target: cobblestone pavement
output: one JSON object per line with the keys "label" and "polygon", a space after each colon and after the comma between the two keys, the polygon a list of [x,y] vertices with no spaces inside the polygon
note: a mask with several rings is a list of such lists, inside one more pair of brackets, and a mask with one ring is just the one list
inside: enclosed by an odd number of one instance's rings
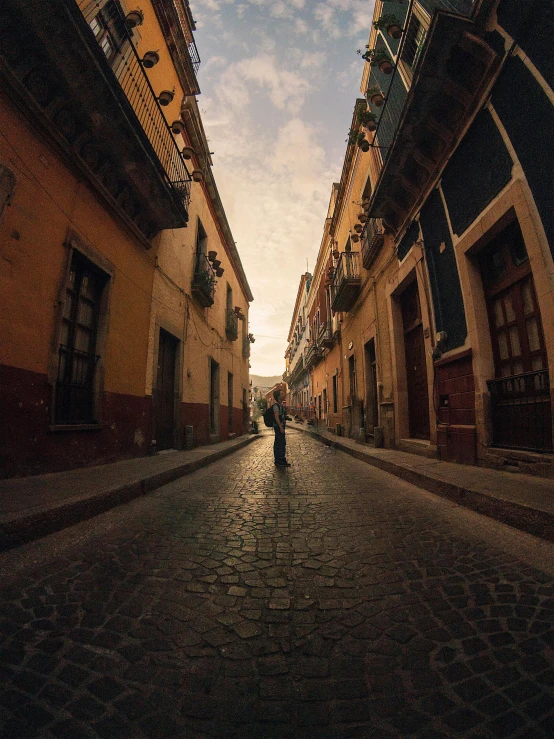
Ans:
{"label": "cobblestone pavement", "polygon": [[348,737],[554,737],[554,579],[482,533],[496,524],[430,495],[298,433],[289,434],[290,470],[273,468],[270,436],[229,458],[118,509],[0,557],[0,569],[6,574],[0,609],[3,644],[0,668],[3,683],[0,719],[2,737],[104,737],[108,739],[151,737],[331,738]]}

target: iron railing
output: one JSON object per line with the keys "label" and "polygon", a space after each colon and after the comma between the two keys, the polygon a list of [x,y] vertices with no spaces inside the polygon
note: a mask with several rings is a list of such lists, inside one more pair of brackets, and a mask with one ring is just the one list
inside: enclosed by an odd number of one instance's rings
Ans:
{"label": "iron railing", "polygon": [[79,8],[89,28],[89,32],[95,39],[106,56],[115,78],[125,95],[136,116],[137,120],[148,139],[164,172],[167,183],[187,208],[190,201],[190,185],[191,179],[185,163],[137,52],[131,35],[119,5],[115,0],[76,0]]}
{"label": "iron railing", "polygon": [[244,358],[246,358],[250,357],[251,350],[250,345],[250,341],[248,337],[249,336],[244,336],[243,339],[242,354]]}
{"label": "iron railing", "polygon": [[216,276],[213,268],[208,258],[205,254],[199,253],[197,256],[196,266],[192,282],[192,291],[194,295],[204,307],[210,307],[214,302]]}
{"label": "iron railing", "polygon": [[360,252],[341,252],[335,271],[331,288],[331,298],[333,310],[349,310],[361,282],[360,265]]}
{"label": "iron railing", "polygon": [[55,423],[59,425],[70,425],[95,423],[94,392],[95,371],[99,356],[65,345],[59,345],[58,372],[56,384],[55,411]]}
{"label": "iron railing", "polygon": [[545,452],[553,450],[552,412],[548,370],[540,370],[487,381],[488,388],[491,395],[493,435],[493,445],[506,448]]}
{"label": "iron railing", "polygon": [[365,224],[361,236],[361,240],[362,262],[365,269],[369,269],[374,261],[384,241],[384,232],[382,224],[382,219],[378,219],[370,218]]}
{"label": "iron railing", "polygon": [[328,322],[323,322],[320,326],[318,334],[318,343],[320,346],[333,343],[333,335],[331,327]]}
{"label": "iron railing", "polygon": [[322,348],[315,341],[306,348],[305,359],[305,365],[307,369],[309,369],[317,364],[322,357],[323,353]]}
{"label": "iron railing", "polygon": [[226,331],[227,337],[231,340],[236,340],[238,337],[238,316],[232,308],[228,308],[226,311]]}
{"label": "iron railing", "polygon": [[[186,38],[189,34],[189,24],[182,0],[173,0],[173,4],[176,10],[181,26]],[[197,75],[201,61],[199,55],[195,42],[187,39],[189,56],[196,76]]]}

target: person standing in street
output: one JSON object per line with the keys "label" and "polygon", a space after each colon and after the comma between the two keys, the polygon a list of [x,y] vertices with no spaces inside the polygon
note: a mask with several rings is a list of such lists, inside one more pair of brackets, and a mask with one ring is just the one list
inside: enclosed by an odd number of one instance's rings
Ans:
{"label": "person standing in street", "polygon": [[291,467],[290,463],[286,459],[286,439],[285,435],[286,419],[286,410],[280,402],[280,397],[281,391],[277,388],[273,394],[275,402],[273,405],[274,421],[274,432],[275,436],[274,443],[274,453],[275,465],[281,467]]}

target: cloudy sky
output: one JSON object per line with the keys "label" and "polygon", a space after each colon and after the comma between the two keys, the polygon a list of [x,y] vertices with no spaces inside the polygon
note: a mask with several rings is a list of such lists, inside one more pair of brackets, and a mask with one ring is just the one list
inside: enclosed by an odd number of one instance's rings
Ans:
{"label": "cloudy sky", "polygon": [[287,336],[300,277],[307,267],[312,272],[319,247],[333,181],[339,180],[354,103],[358,95],[363,63],[356,51],[367,43],[375,0],[190,0],[197,27],[195,38],[202,62],[198,76],[202,92],[198,99],[214,162],[214,174],[254,297],[250,310],[250,329],[256,337],[251,359],[252,373],[263,375],[282,374]]}

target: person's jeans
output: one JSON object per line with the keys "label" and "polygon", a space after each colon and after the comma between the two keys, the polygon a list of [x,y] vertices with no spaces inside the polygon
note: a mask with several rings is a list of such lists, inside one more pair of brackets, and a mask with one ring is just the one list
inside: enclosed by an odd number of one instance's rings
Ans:
{"label": "person's jeans", "polygon": [[278,427],[275,427],[274,430],[275,435],[274,444],[274,455],[275,463],[286,463],[286,442],[285,433],[280,431]]}

